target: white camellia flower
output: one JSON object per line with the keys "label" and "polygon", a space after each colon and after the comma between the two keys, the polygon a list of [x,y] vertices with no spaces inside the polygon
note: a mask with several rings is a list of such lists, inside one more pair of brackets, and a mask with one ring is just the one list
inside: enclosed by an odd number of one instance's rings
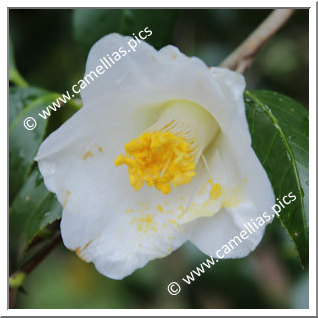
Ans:
{"label": "white camellia flower", "polygon": [[[222,68],[208,68],[201,60],[183,55],[176,47],[168,46],[158,51],[146,43],[141,41],[135,52],[128,53],[90,85],[81,92],[83,107],[42,143],[36,158],[47,188],[56,194],[63,207],[61,230],[63,241],[67,248],[75,251],[83,260],[94,263],[99,272],[114,279],[122,279],[151,260],[166,256],[189,240],[204,253],[216,257],[215,252],[244,229],[244,224],[259,217],[274,204],[274,197],[268,177],[251,147],[251,138],[245,114],[243,95],[245,84],[243,76]],[[86,75],[101,64],[101,57],[120,48],[127,48],[127,43],[131,38],[111,33],[97,42],[90,51],[86,67]],[[264,233],[265,225],[228,254],[224,258],[239,258],[248,255],[259,243]]]}

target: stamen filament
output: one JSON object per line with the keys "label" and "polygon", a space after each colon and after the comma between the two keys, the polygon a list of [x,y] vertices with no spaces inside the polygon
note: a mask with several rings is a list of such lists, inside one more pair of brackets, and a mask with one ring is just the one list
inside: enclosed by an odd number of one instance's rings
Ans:
{"label": "stamen filament", "polygon": [[208,164],[205,157],[203,153],[201,154],[201,158],[207,171],[210,178],[211,182],[213,182],[213,180],[211,172],[208,166]]}

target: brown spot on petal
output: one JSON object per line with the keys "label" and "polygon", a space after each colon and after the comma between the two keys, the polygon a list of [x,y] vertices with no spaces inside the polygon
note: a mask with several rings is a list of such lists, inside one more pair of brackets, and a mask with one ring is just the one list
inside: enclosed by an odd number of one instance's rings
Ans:
{"label": "brown spot on petal", "polygon": [[90,241],[87,243],[82,247],[80,247],[76,248],[75,252],[80,259],[86,262],[88,262],[82,254],[82,252],[93,242],[91,241]]}
{"label": "brown spot on petal", "polygon": [[86,262],[87,262],[85,258],[81,255],[81,249],[79,246],[78,249],[77,247],[75,251],[77,255],[81,260],[82,260]]}
{"label": "brown spot on petal", "polygon": [[86,249],[92,242],[91,240],[87,243],[86,243],[82,249],[82,251]]}

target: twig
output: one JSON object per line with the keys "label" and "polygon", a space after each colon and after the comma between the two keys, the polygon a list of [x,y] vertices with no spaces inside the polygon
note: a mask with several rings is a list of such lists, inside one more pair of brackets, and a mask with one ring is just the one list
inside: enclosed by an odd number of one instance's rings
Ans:
{"label": "twig", "polygon": [[257,53],[266,42],[283,26],[293,13],[295,9],[276,9],[257,27],[255,31],[250,34],[243,43],[224,60],[220,65],[221,67],[228,68],[237,72],[242,73],[251,66]]}
{"label": "twig", "polygon": [[24,266],[22,267],[21,271],[27,275],[40,263],[48,256],[51,252],[62,240],[60,235],[52,241],[45,249],[41,251],[28,263]]}
{"label": "twig", "polygon": [[15,292],[16,290],[12,288],[9,288],[9,309],[12,309],[14,304],[15,298]]}

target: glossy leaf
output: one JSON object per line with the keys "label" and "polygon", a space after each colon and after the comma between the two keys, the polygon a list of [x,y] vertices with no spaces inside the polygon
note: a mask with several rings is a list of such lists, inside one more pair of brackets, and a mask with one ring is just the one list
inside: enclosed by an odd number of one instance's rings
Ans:
{"label": "glossy leaf", "polygon": [[9,92],[9,124],[10,126],[13,120],[13,119],[17,117],[30,103],[35,101],[38,98],[49,94],[49,92],[43,89],[35,87],[10,87]]}
{"label": "glossy leaf", "polygon": [[308,166],[309,130],[308,111],[301,105],[292,99],[276,92],[264,91],[246,91],[245,96],[246,112],[252,138],[252,145],[255,151],[266,171],[272,184],[277,199],[281,199],[291,191],[297,198],[292,204],[286,205],[280,214],[280,219],[283,226],[295,244],[302,265],[305,266],[308,262],[308,229],[306,221],[306,214],[308,218]]}
{"label": "glossy leaf", "polygon": [[[42,119],[38,115],[43,109],[58,97],[58,95],[54,93],[43,95],[39,90],[32,88],[24,88],[23,94],[21,90],[10,90],[11,94],[9,98],[10,102],[9,119],[10,117],[9,136],[9,167],[10,171],[9,175],[10,195],[10,203],[26,180],[34,163],[33,159],[44,137],[48,122],[48,120]],[[28,117],[32,117],[37,121],[37,126],[32,130],[27,130],[24,126],[24,120]],[[34,100],[31,96],[35,96]]]}
{"label": "glossy leaf", "polygon": [[[11,205],[10,212],[10,262],[11,270],[17,270],[26,259],[30,259],[34,253],[46,245],[53,234],[46,227],[61,217],[61,207],[56,199],[55,195],[49,192],[44,185],[42,177],[39,172],[34,161],[34,157],[42,141],[49,132],[54,130],[64,121],[74,114],[79,107],[73,100],[63,106],[58,112],[52,112],[51,117],[44,119],[37,115],[60,96],[59,94],[48,92],[42,89],[31,87],[10,87],[9,110],[9,141],[9,163],[10,171],[9,175],[10,189],[10,201]],[[27,130],[24,126],[24,120],[28,117],[33,117],[37,122],[37,126],[32,130]],[[28,248],[32,241],[38,244],[32,244],[32,248]]]}
{"label": "glossy leaf", "polygon": [[62,209],[54,194],[49,192],[44,185],[42,176],[36,167],[14,200],[11,207],[9,218],[10,251],[11,265],[16,269],[21,263],[24,253],[36,235],[43,231],[46,226],[61,218]]}

